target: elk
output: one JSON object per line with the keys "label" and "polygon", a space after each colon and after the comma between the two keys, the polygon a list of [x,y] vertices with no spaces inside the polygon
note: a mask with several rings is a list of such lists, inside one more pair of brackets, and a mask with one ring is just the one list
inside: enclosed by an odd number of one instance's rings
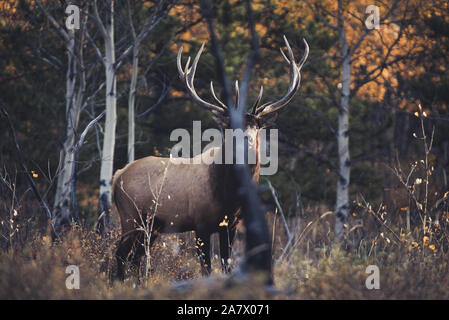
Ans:
{"label": "elk", "polygon": [[[232,171],[232,164],[207,163],[196,163],[194,157],[177,164],[170,164],[173,159],[150,156],[132,162],[114,174],[112,185],[114,201],[121,220],[122,235],[117,247],[116,256],[118,266],[117,277],[124,280],[126,262],[130,261],[133,267],[138,269],[144,250],[142,245],[144,238],[140,222],[151,223],[150,246],[161,233],[179,233],[193,230],[196,234],[197,248],[203,274],[207,275],[211,272],[210,249],[210,238],[213,233],[219,232],[220,252],[223,272],[230,272],[229,259],[236,230],[240,217],[235,184]],[[304,39],[305,48],[304,55],[297,65],[292,50],[285,36],[284,39],[288,52],[286,56],[281,48],[282,57],[288,62],[290,79],[287,93],[280,100],[260,105],[263,92],[262,86],[251,111],[245,114],[245,133],[248,137],[248,151],[253,150],[256,154],[256,163],[250,166],[253,179],[258,183],[260,166],[259,141],[259,130],[271,124],[274,118],[272,114],[290,102],[300,86],[300,71],[310,51],[307,43]],[[181,62],[182,45],[178,51],[177,64],[179,75],[193,101],[202,107],[212,112],[212,116],[221,128],[229,128],[229,119],[228,108],[215,94],[212,82],[210,89],[216,104],[209,103],[198,96],[194,86],[194,78],[198,62],[204,47],[204,42],[190,67],[190,57],[183,70]],[[225,139],[222,146],[205,151],[216,156],[223,156]],[[236,82],[236,92],[235,105],[239,106],[238,82]],[[154,191],[154,186],[160,186],[158,195]]]}

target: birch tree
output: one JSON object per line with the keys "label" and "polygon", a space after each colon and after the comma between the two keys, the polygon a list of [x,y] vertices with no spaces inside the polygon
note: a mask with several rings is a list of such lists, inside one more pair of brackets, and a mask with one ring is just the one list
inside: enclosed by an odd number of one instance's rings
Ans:
{"label": "birch tree", "polygon": [[348,215],[349,207],[349,193],[350,171],[349,136],[349,107],[351,71],[351,57],[349,53],[347,38],[345,30],[343,5],[342,0],[338,0],[338,31],[340,46],[342,61],[342,70],[341,95],[339,108],[338,127],[336,132],[338,151],[338,175],[337,182],[336,205],[336,220],[335,231],[337,235],[341,235],[343,231],[345,221]]}
{"label": "birch tree", "polygon": [[116,107],[117,101],[116,73],[115,66],[116,61],[115,50],[114,23],[114,0],[107,0],[105,8],[106,15],[105,24],[101,18],[98,10],[97,1],[93,2],[94,11],[94,15],[96,23],[104,42],[104,55],[102,58],[105,72],[106,92],[106,115],[105,119],[103,144],[101,157],[100,176],[99,205],[99,214],[98,229],[101,234],[103,234],[105,226],[109,224],[110,219],[111,197],[111,189],[113,170],[113,163],[115,144],[117,113]]}
{"label": "birch tree", "polygon": [[71,222],[71,202],[72,186],[71,181],[74,162],[74,151],[76,135],[83,103],[86,86],[86,77],[83,59],[83,45],[88,15],[87,14],[87,7],[84,8],[82,23],[80,30],[76,30],[72,28],[66,28],[60,25],[57,21],[42,4],[41,1],[37,0],[36,3],[49,21],[63,39],[67,53],[67,58],[65,106],[65,131],[60,152],[60,158],[57,173],[57,179],[53,210],[52,223],[57,233],[61,230],[62,226],[67,225]]}

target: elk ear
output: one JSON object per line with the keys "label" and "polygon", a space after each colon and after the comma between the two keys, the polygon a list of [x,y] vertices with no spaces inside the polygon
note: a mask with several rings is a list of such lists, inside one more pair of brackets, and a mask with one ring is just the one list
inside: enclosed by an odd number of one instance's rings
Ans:
{"label": "elk ear", "polygon": [[272,113],[266,116],[259,117],[259,125],[260,129],[267,128],[273,126],[276,120],[277,120],[278,115],[275,111],[275,113]]}
{"label": "elk ear", "polygon": [[214,121],[218,124],[219,127],[224,129],[229,128],[229,123],[230,125],[229,119],[230,118],[223,115],[217,113],[213,113],[212,117]]}

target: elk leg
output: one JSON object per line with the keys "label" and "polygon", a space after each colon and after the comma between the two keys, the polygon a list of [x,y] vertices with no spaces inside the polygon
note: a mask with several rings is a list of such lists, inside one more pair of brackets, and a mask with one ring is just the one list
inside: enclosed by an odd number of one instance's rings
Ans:
{"label": "elk leg", "polygon": [[[142,259],[140,258],[146,254],[145,249],[145,245],[144,241],[145,239],[145,235],[142,231],[138,237],[135,247],[134,253],[132,257],[131,264],[132,268],[136,270],[137,271],[137,275],[140,276],[140,267]],[[158,236],[156,232],[152,232],[150,240],[149,247],[150,250]]]}
{"label": "elk leg", "polygon": [[208,235],[201,235],[197,234],[196,240],[196,244],[197,252],[200,262],[202,271],[202,274],[206,276],[210,274],[211,272],[210,246],[210,234]]}
{"label": "elk leg", "polygon": [[136,238],[133,248],[133,251],[131,252],[130,263],[130,269],[137,274],[138,282],[140,281],[140,269],[141,259],[145,252],[144,247],[144,234],[142,231]]}
{"label": "elk leg", "polygon": [[119,280],[123,281],[125,277],[125,266],[128,260],[130,252],[131,252],[135,238],[135,235],[134,237],[130,235],[125,235],[127,236],[122,236],[119,242],[118,247],[116,252],[117,268],[117,276]]}
{"label": "elk leg", "polygon": [[220,252],[221,260],[222,270],[224,273],[228,273],[232,270],[229,264],[229,258],[231,254],[232,250],[232,245],[235,237],[236,227],[222,227],[219,231]]}
{"label": "elk leg", "polygon": [[[144,235],[141,231],[136,231],[121,237],[116,253],[117,265],[117,276],[122,282],[125,277],[125,267],[127,262],[131,260],[131,264],[133,268],[139,269],[141,257],[144,253],[144,249],[143,245]],[[151,244],[153,243],[156,236],[157,235],[153,234]]]}

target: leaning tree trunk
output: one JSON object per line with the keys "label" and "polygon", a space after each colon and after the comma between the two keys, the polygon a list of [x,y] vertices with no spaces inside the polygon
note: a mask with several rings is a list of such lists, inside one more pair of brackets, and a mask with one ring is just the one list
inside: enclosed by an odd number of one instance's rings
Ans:
{"label": "leaning tree trunk", "polygon": [[75,36],[73,30],[67,30],[69,38],[66,45],[68,53],[68,66],[66,74],[66,127],[65,138],[60,155],[60,170],[57,178],[56,191],[53,212],[53,222],[57,233],[61,230],[62,226],[70,224],[71,218],[70,207],[71,193],[71,177],[73,165],[75,137],[80,115],[79,102],[75,93],[77,67],[75,59]]}
{"label": "leaning tree trunk", "polygon": [[110,2],[110,16],[106,24],[106,30],[107,34],[105,38],[105,62],[106,84],[106,115],[102,155],[101,161],[100,178],[99,209],[99,213],[98,230],[100,234],[104,233],[105,229],[109,227],[110,223],[111,193],[112,187],[113,166],[115,142],[116,124],[117,119],[116,104],[116,96],[115,53],[114,30],[114,1]]}
{"label": "leaning tree trunk", "polygon": [[350,171],[349,138],[349,109],[350,87],[350,80],[351,68],[350,55],[345,31],[344,28],[344,20],[342,6],[342,1],[340,0],[339,3],[339,32],[342,57],[342,67],[343,69],[341,99],[339,109],[337,139],[338,149],[338,159],[339,163],[338,168],[338,176],[336,200],[336,217],[335,232],[338,237],[341,237],[344,233],[344,225],[348,216],[349,208],[349,193]]}
{"label": "leaning tree trunk", "polygon": [[[237,188],[235,191],[241,206],[243,222],[246,231],[245,242],[245,254],[244,261],[241,266],[243,273],[250,276],[257,276],[254,278],[268,285],[273,285],[271,240],[265,216],[265,211],[258,195],[257,185],[253,180],[248,164],[248,147],[247,140],[245,140],[243,147],[233,144],[233,174]],[[223,61],[223,57],[219,42],[215,32],[215,28],[213,20],[211,3],[207,0],[201,2],[204,15],[207,21],[212,44],[212,51],[215,57],[217,65],[218,73],[224,88],[223,96],[226,104],[229,108],[230,123],[233,130],[245,130],[243,111],[245,106],[241,104],[241,100],[237,99],[237,104],[234,108],[229,89]],[[237,150],[244,150],[244,164],[236,163]],[[256,50],[257,44],[253,43],[253,50]],[[249,79],[250,69],[245,77]],[[247,85],[242,88],[247,91]],[[251,58],[255,60],[255,56]],[[246,92],[242,94],[246,96]]]}
{"label": "leaning tree trunk", "polygon": [[[259,198],[256,184],[253,180],[248,164],[248,145],[246,140],[242,148],[235,143],[233,151],[233,172],[237,188],[233,191],[237,194],[242,210],[243,224],[246,230],[245,243],[245,255],[243,264],[241,266],[243,273],[247,275],[253,275],[264,284],[273,285],[272,260],[272,249],[270,236],[265,216],[265,210]],[[242,109],[237,105],[235,109],[231,104],[230,115],[231,128],[234,130],[245,130]],[[243,149],[245,154],[243,164],[238,164],[236,160],[237,152]],[[228,97],[225,101],[231,101]]]}

